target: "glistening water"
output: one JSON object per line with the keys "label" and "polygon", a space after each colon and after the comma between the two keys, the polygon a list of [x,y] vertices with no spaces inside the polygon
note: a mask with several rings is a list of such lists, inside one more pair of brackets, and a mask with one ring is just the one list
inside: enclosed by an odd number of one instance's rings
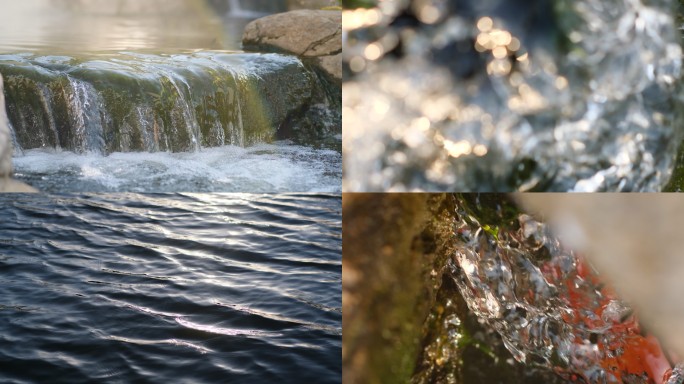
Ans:
{"label": "glistening water", "polygon": [[175,153],[162,152],[152,153],[143,152],[115,153],[105,157],[98,154],[76,154],[72,152],[49,150],[31,150],[14,159],[15,177],[44,192],[171,192],[182,191],[205,192],[236,192],[275,193],[295,191],[336,193],[341,191],[342,157],[336,150],[314,149],[285,142],[273,144],[261,144],[246,148],[231,146],[204,149],[199,152]]}
{"label": "glistening water", "polygon": [[[682,382],[682,365],[672,366],[680,359],[670,354],[664,345],[640,323],[633,308],[623,300],[605,280],[581,255],[563,245],[545,222],[519,211],[509,200],[496,195],[456,196],[457,207],[455,218],[454,240],[455,248],[451,266],[452,276],[469,308],[479,319],[500,334],[506,347],[517,361],[550,368],[567,380],[582,383],[664,383],[673,384]],[[445,329],[450,326],[447,319],[444,325]]]}
{"label": "glistening water", "polygon": [[539,191],[661,191],[671,177],[682,136],[680,105],[682,53],[675,9],[679,2],[671,0],[519,0],[497,1],[387,0],[370,2],[378,7],[348,11],[344,17],[346,74],[343,93],[345,136],[345,190],[352,191]]}
{"label": "glistening water", "polygon": [[220,15],[214,14],[205,0],[179,0],[172,2],[161,0],[26,0],[21,2],[9,1],[3,3],[3,17],[0,26],[0,51],[7,53],[21,51],[59,51],[66,52],[140,50],[214,49],[218,48],[239,49],[241,34],[238,30],[224,29]]}
{"label": "glistening water", "polygon": [[96,382],[124,383],[167,382],[182,383],[341,382],[341,197],[325,195],[118,195],[0,197],[0,382],[26,383],[45,382],[85,383]]}

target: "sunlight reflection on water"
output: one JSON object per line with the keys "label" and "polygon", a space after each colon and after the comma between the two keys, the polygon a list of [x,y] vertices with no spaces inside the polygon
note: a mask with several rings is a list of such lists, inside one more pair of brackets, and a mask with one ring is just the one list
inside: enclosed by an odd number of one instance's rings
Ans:
{"label": "sunlight reflection on water", "polygon": [[179,0],[175,1],[155,0],[138,1],[126,0],[26,0],[22,1],[3,2],[0,18],[0,52],[32,51],[47,52],[61,52],[145,50],[238,49],[241,36],[232,36],[236,28],[231,28],[230,34],[225,30],[221,19],[201,0]]}

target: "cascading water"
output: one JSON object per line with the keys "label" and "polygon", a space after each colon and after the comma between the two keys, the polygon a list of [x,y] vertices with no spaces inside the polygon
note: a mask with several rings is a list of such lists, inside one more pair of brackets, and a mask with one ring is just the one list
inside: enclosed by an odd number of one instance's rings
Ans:
{"label": "cascading water", "polygon": [[672,367],[668,356],[655,337],[647,333],[637,320],[631,308],[601,281],[600,277],[581,256],[565,248],[551,232],[545,223],[521,212],[507,199],[498,195],[482,196],[458,196],[454,230],[456,247],[451,266],[451,274],[468,306],[480,319],[498,332],[507,348],[518,361],[550,367],[565,378],[574,382],[597,383],[682,383],[682,366]]}
{"label": "cascading water", "polygon": [[[93,0],[78,3],[53,0],[28,0],[25,5],[17,4],[7,7],[8,12],[29,19],[32,27],[20,34],[12,30],[0,39],[0,72],[5,79],[7,110],[15,143],[15,167],[18,178],[36,183],[40,189],[54,192],[72,190],[74,184],[88,191],[118,190],[136,185],[132,178],[118,179],[127,170],[161,169],[165,172],[135,177],[137,182],[162,176],[172,167],[163,161],[175,162],[190,158],[197,165],[216,157],[217,148],[224,148],[224,159],[258,161],[258,155],[263,154],[273,170],[291,169],[310,180],[298,181],[288,172],[262,180],[266,174],[260,165],[247,161],[248,169],[233,170],[223,161],[207,172],[221,177],[201,181],[199,191],[264,191],[299,190],[297,185],[309,185],[313,190],[337,191],[341,172],[341,110],[339,94],[325,78],[295,56],[237,52],[240,33],[233,31],[212,12],[205,0],[184,0],[159,10],[153,4],[161,6],[166,2],[152,1],[145,4],[123,0],[111,4]],[[91,168],[113,154],[119,157],[119,168]],[[181,189],[197,190],[197,180],[174,185]],[[251,18],[260,12],[255,2],[250,9]],[[153,187],[136,186],[135,191],[159,190]],[[280,155],[282,163],[274,168],[272,163]],[[184,175],[175,174],[170,179],[178,182]],[[185,174],[185,179],[195,179],[201,175]],[[145,157],[146,168],[136,163]],[[35,30],[55,32],[44,36]],[[120,157],[130,153],[128,162]],[[168,26],[178,24],[178,31]]]}
{"label": "cascading water", "polygon": [[325,94],[318,82],[318,77],[294,57],[271,54],[254,54],[202,52],[191,54],[161,55],[132,54],[78,59],[68,57],[48,57],[24,54],[0,56],[0,71],[5,78],[9,116],[22,149],[59,148],[76,152],[98,152],[103,153],[154,150],[182,152],[228,144],[244,146],[277,138],[280,131],[289,129],[288,124],[296,124],[297,116],[311,104],[325,103]]}
{"label": "cascading water", "polygon": [[521,190],[583,191],[615,191],[661,190],[670,178],[681,138],[681,41],[674,21],[674,1],[611,0],[461,1],[429,0],[379,0],[376,7],[345,12],[344,35],[345,82],[343,86],[345,171],[345,189],[349,191],[414,190],[504,191]]}
{"label": "cascading water", "polygon": [[268,13],[245,8],[241,0],[228,0],[228,17],[245,18],[257,18],[262,17],[268,14]]}

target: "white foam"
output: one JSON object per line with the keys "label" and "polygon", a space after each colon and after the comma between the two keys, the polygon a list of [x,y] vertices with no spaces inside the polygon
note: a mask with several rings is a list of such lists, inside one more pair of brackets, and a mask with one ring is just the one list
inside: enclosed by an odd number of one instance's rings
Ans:
{"label": "white foam", "polygon": [[23,156],[14,158],[16,176],[46,192],[118,192],[122,191],[139,192],[239,192],[262,193],[295,192],[341,192],[341,153],[331,150],[320,150],[283,143],[272,144],[262,144],[247,148],[229,146],[188,153],[115,153],[105,157],[95,153],[82,155],[69,152],[50,150],[26,150]]}

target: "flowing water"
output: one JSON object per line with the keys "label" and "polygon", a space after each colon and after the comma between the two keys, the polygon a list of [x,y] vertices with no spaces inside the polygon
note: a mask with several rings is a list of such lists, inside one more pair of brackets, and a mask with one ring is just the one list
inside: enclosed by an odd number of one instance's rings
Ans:
{"label": "flowing water", "polygon": [[373,8],[348,11],[344,17],[345,44],[344,123],[345,181],[347,191],[416,190],[503,191],[658,191],[670,180],[681,138],[681,39],[675,19],[677,2],[670,0],[567,0],[503,1],[383,0]]}
{"label": "flowing water", "polygon": [[506,199],[496,195],[479,197],[474,195],[457,197],[458,203],[455,225],[455,239],[456,249],[452,262],[452,276],[471,311],[500,334],[506,347],[517,361],[544,366],[552,369],[569,381],[585,383],[682,383],[682,366],[674,366],[667,349],[640,324],[632,308],[624,302],[582,256],[564,247],[545,223],[519,211]]}
{"label": "flowing water", "polygon": [[[50,191],[73,191],[73,178],[61,180],[60,176],[73,174],[71,167],[59,159],[76,155],[91,159],[98,154],[103,165],[116,153],[120,160],[124,153],[150,153],[157,160],[172,159],[164,167],[172,167],[183,158],[190,158],[200,165],[190,180],[176,184],[180,188],[195,185],[214,185],[191,191],[273,191],[279,187],[252,188],[251,176],[244,185],[238,183],[237,173],[248,174],[268,186],[269,182],[258,170],[282,154],[275,168],[301,170],[302,177],[311,176],[309,163],[324,161],[323,169],[340,168],[328,148],[341,153],[341,91],[316,70],[296,57],[276,54],[247,53],[239,51],[244,23],[274,8],[235,1],[226,10],[220,7],[221,2],[186,0],[170,3],[165,1],[93,0],[71,1],[49,0],[30,0],[2,7],[6,22],[0,22],[0,73],[4,77],[7,110],[12,132],[17,163],[36,163],[35,159],[42,154],[44,163],[51,163],[53,171],[32,173],[34,168],[18,166],[25,179],[46,180]],[[223,147],[224,159],[236,160],[231,174],[220,173],[221,167],[201,162],[201,153]],[[139,184],[126,184],[125,190],[163,192],[144,182],[146,176],[153,179],[160,174],[154,172],[138,176]],[[198,184],[197,179],[205,168],[212,169]],[[329,184],[324,182],[316,191],[329,191]],[[95,171],[104,174],[113,168],[102,166]],[[276,142],[273,147],[265,150],[257,147]],[[157,167],[137,166],[139,172]],[[93,187],[81,191],[96,191],[104,188]],[[66,169],[55,169],[58,164],[65,164]],[[188,162],[181,168],[189,168],[195,164]],[[308,185],[310,180],[301,179],[299,183]],[[130,155],[129,162],[141,157]]]}
{"label": "flowing water", "polygon": [[0,344],[0,381],[18,383],[47,382],[149,382],[210,383],[301,382],[330,383],[341,382],[341,197],[304,195],[277,196],[239,195],[125,195],[29,196],[0,197]]}
{"label": "flowing water", "polygon": [[177,191],[277,193],[295,191],[340,193],[341,189],[342,155],[336,150],[318,150],[283,142],[274,144],[260,144],[246,148],[233,146],[229,147],[210,148],[197,152],[171,154],[166,152],[148,153],[115,153],[106,157],[96,154],[76,154],[71,152],[48,150],[32,150],[14,159],[15,177],[45,192],[173,192]]}

